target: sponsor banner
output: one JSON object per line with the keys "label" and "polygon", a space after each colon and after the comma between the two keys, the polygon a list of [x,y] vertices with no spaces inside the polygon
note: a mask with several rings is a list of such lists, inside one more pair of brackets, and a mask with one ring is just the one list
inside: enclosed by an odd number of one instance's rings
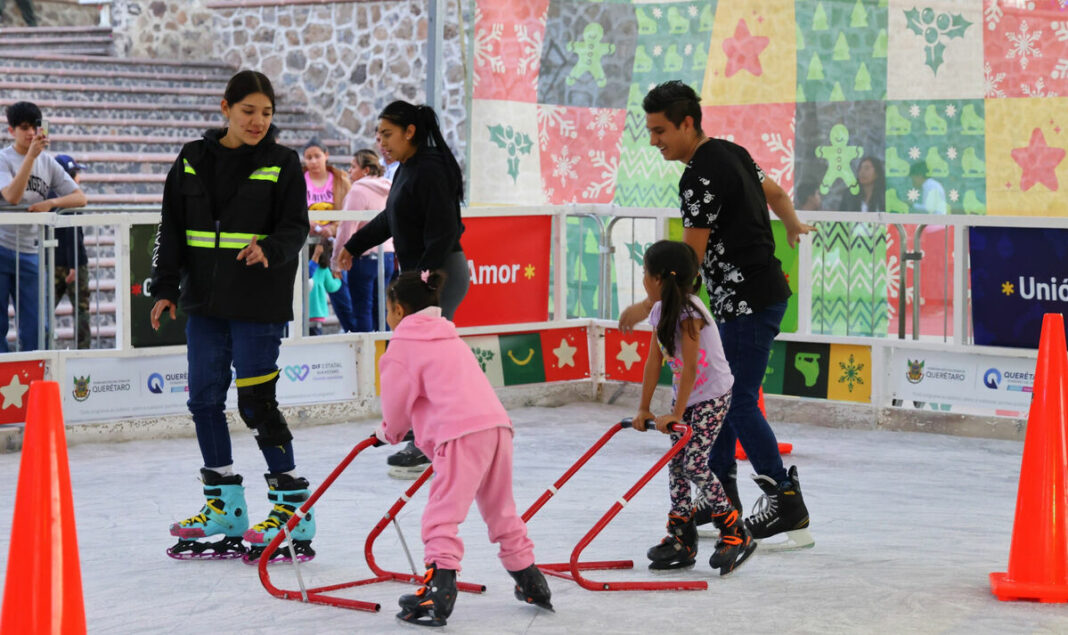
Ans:
{"label": "sponsor banner", "polygon": [[26,422],[26,408],[29,397],[28,393],[30,382],[44,379],[44,360],[29,360],[16,362],[0,363],[0,424],[8,424]]}
{"label": "sponsor banner", "polygon": [[454,317],[457,326],[468,326],[548,321],[550,279],[549,272],[551,228],[551,216],[531,216],[533,217],[464,218],[465,229],[462,240],[470,274],[470,286]]}
{"label": "sponsor banner", "polygon": [[975,344],[982,345],[1016,347],[1038,349],[1042,319],[1045,313],[1068,313],[1068,280],[1064,265],[1068,257],[1068,230],[994,227],[975,227],[970,230],[971,291]]}
{"label": "sponsor banner", "polygon": [[947,403],[989,408],[1028,411],[1031,401],[1036,363],[1035,359],[898,349],[893,351],[891,366],[891,385],[894,398],[909,401]]}
{"label": "sponsor banner", "polygon": [[[185,355],[123,358],[71,358],[67,360],[65,382],[61,385],[65,418],[70,422],[96,421],[116,418],[170,415],[186,412],[188,396],[188,365]],[[278,363],[280,376],[277,386],[277,398],[282,406],[354,399],[356,395],[356,362],[352,344],[319,344],[281,347]],[[237,389],[232,383],[227,393],[226,408],[231,409],[237,406]]]}

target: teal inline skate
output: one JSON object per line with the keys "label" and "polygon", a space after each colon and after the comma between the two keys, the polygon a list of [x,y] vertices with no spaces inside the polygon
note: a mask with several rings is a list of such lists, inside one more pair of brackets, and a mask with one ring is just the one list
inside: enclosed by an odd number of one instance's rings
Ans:
{"label": "teal inline skate", "polygon": [[[310,496],[309,482],[304,478],[297,478],[284,474],[270,474],[265,474],[269,489],[267,496],[273,507],[267,518],[244,532],[244,540],[251,544],[242,560],[248,564],[256,564],[265,548],[284,527],[300,507]],[[292,530],[293,551],[299,561],[305,561],[314,558],[315,552],[310,545],[316,531],[316,524],[313,510],[309,510]],[[277,550],[273,552],[270,560],[287,562],[292,560],[288,544],[284,540]]]}
{"label": "teal inline skate", "polygon": [[[171,525],[170,534],[179,538],[178,542],[166,550],[169,556],[176,559],[227,559],[243,557],[247,551],[241,539],[249,525],[242,477],[238,475],[222,476],[212,470],[201,468],[206,503],[198,514]],[[199,540],[222,534],[221,540]]]}

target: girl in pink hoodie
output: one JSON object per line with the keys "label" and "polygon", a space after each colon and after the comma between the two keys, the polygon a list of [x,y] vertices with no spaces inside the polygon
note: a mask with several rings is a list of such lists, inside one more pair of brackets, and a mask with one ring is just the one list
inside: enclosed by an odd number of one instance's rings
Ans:
{"label": "girl in pink hoodie", "polygon": [[499,558],[516,582],[516,598],[551,610],[550,591],[542,574],[534,564],[533,544],[516,509],[512,491],[513,432],[510,419],[469,347],[460,339],[452,322],[442,317],[437,297],[444,278],[437,272],[408,272],[400,274],[387,290],[387,321],[394,333],[379,363],[383,422],[375,436],[391,444],[400,443],[409,429],[414,430],[415,444],[430,458],[435,472],[422,520],[422,535],[427,569],[422,587],[414,594],[400,597],[398,619],[423,625],[444,626],[453,608],[463,546],[457,531],[475,501],[487,525],[491,542],[500,544]]}

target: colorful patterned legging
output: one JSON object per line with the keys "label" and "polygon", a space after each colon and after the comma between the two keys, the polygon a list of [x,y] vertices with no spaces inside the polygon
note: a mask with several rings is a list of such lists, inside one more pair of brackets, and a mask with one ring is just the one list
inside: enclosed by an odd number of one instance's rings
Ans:
{"label": "colorful patterned legging", "polygon": [[[692,440],[669,462],[669,483],[672,514],[688,518],[692,514],[691,483],[696,486],[711,507],[713,514],[727,513],[732,508],[731,504],[720,482],[709,468],[708,461],[712,446],[722,427],[730,404],[731,392],[723,396],[698,403],[687,408],[682,421],[693,429]],[[682,436],[673,431],[670,436],[674,445]]]}

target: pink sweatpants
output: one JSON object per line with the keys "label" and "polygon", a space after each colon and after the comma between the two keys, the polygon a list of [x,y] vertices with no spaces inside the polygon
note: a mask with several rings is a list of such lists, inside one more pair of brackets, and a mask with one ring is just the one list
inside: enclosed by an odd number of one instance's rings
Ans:
{"label": "pink sweatpants", "polygon": [[422,533],[425,561],[444,569],[459,570],[464,551],[463,543],[458,536],[458,526],[465,520],[473,501],[477,503],[481,514],[488,527],[489,541],[499,544],[499,559],[508,571],[522,570],[534,563],[533,542],[528,538],[525,524],[517,513],[512,490],[513,449],[511,427],[497,427],[465,435],[436,446],[432,460],[434,474],[422,520]]}

